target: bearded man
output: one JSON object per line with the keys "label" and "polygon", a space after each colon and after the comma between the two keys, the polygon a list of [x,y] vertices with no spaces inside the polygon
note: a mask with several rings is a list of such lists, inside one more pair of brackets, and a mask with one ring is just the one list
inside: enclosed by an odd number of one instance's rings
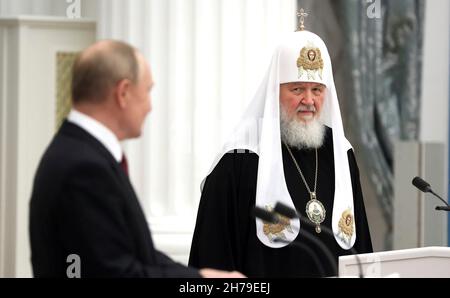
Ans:
{"label": "bearded man", "polygon": [[[190,265],[197,267],[211,267],[227,270],[238,270],[250,277],[314,277],[335,275],[332,265],[318,249],[317,242],[324,243],[337,262],[339,256],[353,252],[364,253],[372,252],[372,246],[359,178],[359,172],[352,147],[345,137],[332,71],[330,56],[323,40],[312,32],[298,31],[285,37],[276,50],[268,71],[255,96],[229,141],[225,143],[204,182],[190,254]],[[297,210],[310,224],[300,226],[300,220],[284,218],[275,225],[250,216],[255,205],[271,210],[278,201]],[[312,235],[317,241],[312,241],[306,234]],[[332,233],[324,233],[325,228]]]}

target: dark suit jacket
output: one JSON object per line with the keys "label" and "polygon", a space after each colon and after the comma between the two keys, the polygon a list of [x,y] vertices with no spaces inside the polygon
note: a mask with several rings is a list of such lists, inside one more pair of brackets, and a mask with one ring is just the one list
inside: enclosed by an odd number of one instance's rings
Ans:
{"label": "dark suit jacket", "polygon": [[155,250],[146,219],[128,178],[120,166],[106,148],[96,139],[77,125],[65,121],[46,151],[40,163],[35,178],[30,207],[30,234],[33,270],[36,277],[66,277],[66,270],[74,261],[67,262],[67,257],[72,254],[79,255],[81,263],[81,277],[200,277],[196,269],[188,268],[176,263],[159,251]]}

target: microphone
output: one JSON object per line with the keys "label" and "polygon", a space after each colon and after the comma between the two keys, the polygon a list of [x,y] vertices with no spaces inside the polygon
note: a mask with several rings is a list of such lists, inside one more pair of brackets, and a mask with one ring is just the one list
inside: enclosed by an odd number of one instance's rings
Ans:
{"label": "microphone", "polygon": [[[298,213],[297,210],[293,209],[290,207],[280,202],[277,202],[275,206],[274,211],[278,213],[291,219],[294,218],[298,218],[302,221],[301,222],[309,226],[314,227],[316,226],[313,224]],[[350,247],[350,251],[355,257],[357,262],[359,274],[360,279],[361,278],[365,277],[363,275],[362,264],[360,259],[356,250],[352,247],[351,249]],[[325,226],[321,226],[321,228],[324,232],[334,238],[334,234],[332,230]]]}
{"label": "microphone", "polygon": [[267,210],[263,208],[256,206],[253,209],[253,216],[262,220],[273,224],[277,224],[279,220],[277,216],[274,213]]}
{"label": "microphone", "polygon": [[431,193],[445,204],[445,206],[438,206],[434,209],[437,210],[450,211],[450,205],[443,199],[437,194],[433,191],[429,183],[417,176],[412,180],[412,184],[421,191],[425,193]]}
{"label": "microphone", "polygon": [[423,192],[428,193],[426,192],[431,192],[431,188],[430,184],[425,181],[421,178],[417,176],[414,179],[413,177],[412,183],[413,185]]}
{"label": "microphone", "polygon": [[[338,274],[337,266],[334,258],[329,248],[324,245],[322,241],[315,237],[310,233],[306,231],[303,231],[302,235],[310,241],[317,245],[327,258],[332,268],[334,276],[337,276]],[[291,244],[304,250],[309,254],[318,268],[319,272],[321,276],[325,276],[325,271],[316,253],[309,247],[305,244],[296,240],[290,242],[281,238],[275,238],[274,241],[284,243]],[[254,206],[252,213],[255,217],[267,222],[274,224],[279,223],[280,219],[279,215],[257,206]]]}

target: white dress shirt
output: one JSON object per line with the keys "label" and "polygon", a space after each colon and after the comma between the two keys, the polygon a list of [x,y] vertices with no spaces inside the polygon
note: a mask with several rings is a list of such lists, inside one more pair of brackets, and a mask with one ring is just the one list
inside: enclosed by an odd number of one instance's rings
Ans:
{"label": "white dress shirt", "polygon": [[122,148],[119,141],[114,133],[108,128],[104,125],[98,121],[87,115],[73,109],[72,109],[70,113],[67,118],[68,121],[80,127],[86,131],[106,147],[108,151],[112,154],[116,161],[120,163],[122,159],[123,155]]}

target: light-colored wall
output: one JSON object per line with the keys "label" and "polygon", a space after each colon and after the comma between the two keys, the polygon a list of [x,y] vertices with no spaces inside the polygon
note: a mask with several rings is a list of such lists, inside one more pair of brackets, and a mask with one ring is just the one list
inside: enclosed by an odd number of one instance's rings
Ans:
{"label": "light-colored wall", "polygon": [[65,18],[45,17],[14,17],[8,19],[0,18],[0,123],[0,240],[0,277],[31,277],[30,248],[28,230],[29,202],[34,175],[39,161],[55,132],[56,100],[56,52],[78,52],[95,41],[95,23],[84,21],[73,21]]}
{"label": "light-colored wall", "polygon": [[[449,114],[450,90],[450,1],[428,0],[426,2],[425,30],[423,64],[422,98],[421,105],[421,121],[420,140],[424,142],[436,142],[444,145],[444,153],[440,156],[441,162],[445,165],[443,173],[436,173],[440,180],[435,183],[444,186],[440,194],[444,199],[448,198],[449,190],[448,155],[449,157]],[[428,181],[433,185],[433,181]]]}
{"label": "light-colored wall", "polygon": [[419,142],[399,143],[396,147],[395,177],[394,226],[394,248],[409,248],[418,246],[437,245],[446,245],[448,236],[447,221],[447,214],[434,210],[434,206],[443,205],[430,194],[422,194],[411,185],[412,178],[417,175],[428,181],[432,186],[435,192],[446,198],[448,193],[448,155],[449,99],[450,15],[450,1],[426,0],[425,7],[424,40],[422,86]]}
{"label": "light-colored wall", "polygon": [[[450,1],[426,0],[424,40],[422,87],[421,114],[420,140],[424,142],[436,142],[446,144],[446,152],[448,152],[449,102],[449,63],[450,52],[449,48],[450,42]],[[447,163],[447,153],[442,158],[442,162]],[[446,185],[448,180],[447,175],[441,179],[444,179]]]}

